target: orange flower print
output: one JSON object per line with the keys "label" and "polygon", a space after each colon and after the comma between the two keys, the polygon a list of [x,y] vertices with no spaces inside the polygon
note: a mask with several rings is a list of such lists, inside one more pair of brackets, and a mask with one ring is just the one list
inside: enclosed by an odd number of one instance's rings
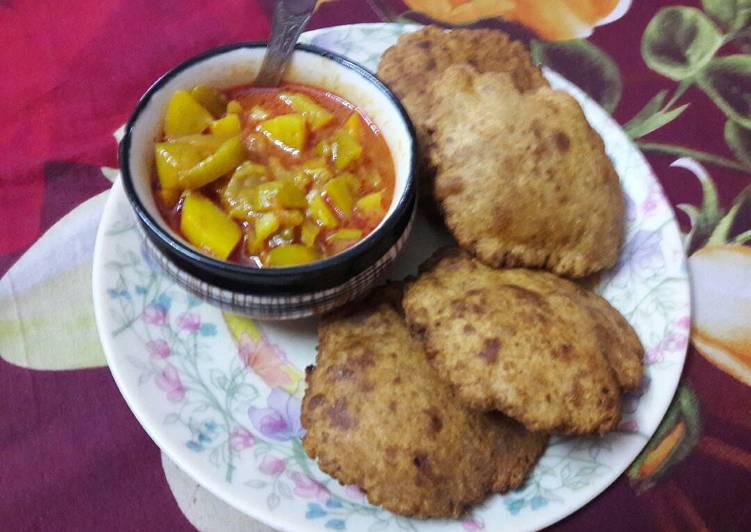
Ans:
{"label": "orange flower print", "polygon": [[413,10],[441,22],[454,25],[465,25],[484,19],[498,17],[522,24],[537,33],[539,37],[549,40],[564,40],[589,36],[595,27],[614,21],[624,15],[630,7],[631,0],[405,0],[406,4]]}
{"label": "orange flower print", "polygon": [[749,282],[749,272],[751,272],[751,247],[735,244],[706,245],[689,258],[692,282],[692,289],[694,301],[694,320],[692,334],[692,342],[701,354],[711,362],[747,385],[751,386],[751,328],[748,321],[751,316],[751,286]]}
{"label": "orange flower print", "polygon": [[469,24],[479,20],[496,17],[505,17],[508,12],[513,9],[517,2],[513,0],[404,0],[408,7],[415,11],[426,15],[435,20],[449,24],[460,25]]}

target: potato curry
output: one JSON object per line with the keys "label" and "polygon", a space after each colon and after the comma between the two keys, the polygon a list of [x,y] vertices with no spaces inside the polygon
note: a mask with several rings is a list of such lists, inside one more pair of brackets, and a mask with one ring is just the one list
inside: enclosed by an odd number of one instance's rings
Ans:
{"label": "potato curry", "polygon": [[171,227],[197,248],[216,258],[257,267],[285,267],[308,263],[342,252],[367,236],[382,220],[392,200],[394,188],[394,166],[388,146],[378,128],[352,104],[331,92],[305,85],[288,83],[276,88],[240,87],[222,91],[204,85],[175,92],[167,107],[162,137],[155,145],[155,177],[152,185],[160,212]]}

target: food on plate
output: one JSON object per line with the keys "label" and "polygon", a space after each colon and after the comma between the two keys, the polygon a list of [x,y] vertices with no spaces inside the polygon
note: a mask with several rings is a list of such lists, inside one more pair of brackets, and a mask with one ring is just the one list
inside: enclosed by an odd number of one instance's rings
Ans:
{"label": "food on plate", "polygon": [[485,411],[498,410],[520,421],[530,430],[574,434],[604,433],[614,429],[620,418],[620,391],[635,387],[641,377],[643,349],[635,333],[625,320],[605,300],[567,280],[539,270],[513,269],[497,270],[486,266],[465,252],[453,248],[439,252],[425,264],[422,273],[407,289],[403,301],[407,321],[412,331],[422,339],[429,359],[442,378],[450,382],[460,399],[469,407]]}
{"label": "food on plate", "polygon": [[484,29],[445,29],[434,26],[427,26],[419,30],[401,35],[397,44],[386,50],[378,67],[378,75],[394,92],[401,100],[416,128],[420,144],[424,147],[428,146],[429,130],[426,122],[432,113],[432,97],[428,89],[432,81],[449,66],[459,63],[469,63],[482,72],[508,72],[519,91],[524,91],[549,85],[539,70],[532,62],[529,52],[523,44],[513,40],[503,31]]}
{"label": "food on plate", "polygon": [[521,93],[510,76],[503,73],[481,73],[466,64],[449,67],[433,84],[434,105],[429,124],[433,131],[431,157],[437,168],[434,192],[444,214],[446,224],[460,245],[491,266],[543,268],[560,275],[579,277],[613,266],[617,261],[624,230],[624,199],[619,180],[600,137],[589,125],[578,103],[568,94],[545,87]]}
{"label": "food on plate", "polygon": [[422,517],[456,517],[463,513],[466,507],[481,500],[490,492],[504,492],[520,485],[545,448],[547,435],[529,433],[518,423],[498,413],[486,414],[467,409],[458,402],[448,384],[440,379],[428,362],[419,341],[411,336],[398,307],[399,294],[394,295],[393,290],[379,290],[379,298],[347,308],[323,320],[319,326],[319,343],[316,366],[307,369],[307,387],[302,406],[302,425],[306,430],[303,445],[308,455],[317,460],[321,469],[344,484],[356,484],[367,494],[368,500],[398,514]]}
{"label": "food on plate", "polygon": [[190,243],[214,257],[256,267],[285,267],[308,263],[342,252],[367,236],[383,219],[393,198],[394,166],[387,144],[377,127],[350,103],[326,90],[300,84],[286,83],[277,88],[238,87],[222,91],[202,85],[187,91],[175,91],[167,107],[162,137],[155,145],[154,195],[164,219]]}

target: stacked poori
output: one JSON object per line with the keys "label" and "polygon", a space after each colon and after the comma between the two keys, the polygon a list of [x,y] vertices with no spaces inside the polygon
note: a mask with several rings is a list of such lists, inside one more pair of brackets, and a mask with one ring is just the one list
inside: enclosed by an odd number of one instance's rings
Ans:
{"label": "stacked poori", "polygon": [[548,438],[546,434],[529,432],[519,423],[501,414],[488,414],[472,410],[456,400],[449,384],[430,366],[421,342],[411,335],[399,307],[377,296],[368,301],[342,310],[320,322],[317,366],[307,369],[307,387],[302,406],[302,424],[308,431],[302,443],[310,458],[317,458],[320,468],[344,484],[356,484],[367,493],[369,501],[396,513],[425,517],[459,516],[468,505],[479,502],[490,492],[504,492],[520,485],[544,449]]}
{"label": "stacked poori", "polygon": [[343,483],[361,486],[370,502],[400,514],[421,517],[457,516],[490,493],[501,493],[521,485],[543,451],[549,434],[602,435],[614,429],[621,419],[621,393],[636,388],[641,383],[643,347],[631,326],[605,299],[564,277],[579,278],[613,266],[617,262],[624,228],[624,198],[617,175],[601,141],[573,97],[550,88],[524,46],[496,30],[445,30],[428,26],[404,37],[384,54],[378,74],[402,100],[416,127],[426,162],[421,185],[436,203],[458,246],[439,250],[406,285],[384,287],[377,295],[321,319],[316,366],[308,368],[302,411],[305,450],[327,473]]}

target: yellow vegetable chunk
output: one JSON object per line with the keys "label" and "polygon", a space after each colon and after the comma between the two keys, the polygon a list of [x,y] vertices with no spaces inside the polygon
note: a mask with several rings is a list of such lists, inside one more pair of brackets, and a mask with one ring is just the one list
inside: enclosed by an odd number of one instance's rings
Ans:
{"label": "yellow vegetable chunk", "polygon": [[365,195],[357,201],[356,206],[359,211],[365,214],[382,214],[384,210],[382,203],[382,192],[380,191]]}
{"label": "yellow vegetable chunk", "polygon": [[312,217],[320,225],[327,228],[335,228],[338,224],[338,219],[328,206],[323,198],[320,194],[314,191],[308,197],[309,210]]}
{"label": "yellow vegetable chunk", "polygon": [[363,131],[363,126],[361,118],[357,112],[352,112],[344,124],[344,128],[354,139],[359,140]]}
{"label": "yellow vegetable chunk", "polygon": [[214,88],[204,85],[196,85],[191,91],[191,96],[199,103],[211,113],[214,117],[219,118],[225,113],[227,103],[227,99],[221,92]]}
{"label": "yellow vegetable chunk", "polygon": [[337,170],[341,170],[345,169],[353,162],[359,159],[362,153],[362,146],[347,130],[341,129],[336,134],[333,142],[331,146],[331,156]]}
{"label": "yellow vegetable chunk", "polygon": [[303,172],[311,178],[316,183],[320,185],[324,184],[333,177],[333,175],[325,159],[321,158],[316,158],[304,162],[302,166]]}
{"label": "yellow vegetable chunk", "polygon": [[281,208],[295,209],[307,207],[307,202],[304,193],[290,181],[273,181],[258,185],[255,189],[254,208],[258,211],[266,211]]}
{"label": "yellow vegetable chunk", "polygon": [[229,114],[222,118],[214,121],[210,125],[210,130],[212,135],[220,139],[224,140],[240,135],[242,128],[238,115],[234,114]]}
{"label": "yellow vegetable chunk", "polygon": [[333,118],[333,114],[321,106],[317,104],[310,98],[304,94],[294,93],[282,93],[277,97],[303,116],[307,120],[314,131],[329,124]]}
{"label": "yellow vegetable chunk", "polygon": [[265,240],[279,229],[280,225],[280,219],[273,213],[265,213],[255,221],[255,236],[257,244],[262,244]]}
{"label": "yellow vegetable chunk", "polygon": [[183,136],[178,139],[169,141],[169,144],[176,145],[174,144],[188,145],[197,150],[201,155],[200,159],[202,159],[215,152],[222,144],[222,140],[211,135],[203,134],[192,134],[190,135]]}
{"label": "yellow vegetable chunk", "polygon": [[246,155],[246,149],[240,137],[234,137],[223,142],[216,152],[200,162],[184,173],[180,175],[180,185],[186,189],[195,189],[200,188],[233,171],[242,163]]}
{"label": "yellow vegetable chunk", "polygon": [[345,177],[340,176],[330,180],[325,185],[324,190],[331,203],[343,217],[348,218],[351,216],[354,202],[349,183]]}
{"label": "yellow vegetable chunk", "polygon": [[239,165],[233,174],[232,179],[262,178],[262,177],[266,176],[267,171],[265,166],[251,161],[246,161]]}
{"label": "yellow vegetable chunk", "polygon": [[266,168],[262,165],[249,161],[245,161],[236,169],[229,181],[222,191],[221,196],[222,202],[228,210],[231,216],[242,219],[250,220],[254,218],[256,192],[255,187],[261,183],[266,175]]}
{"label": "yellow vegetable chunk", "polygon": [[175,92],[168,105],[164,122],[164,132],[167,137],[174,138],[197,133],[201,133],[209,124],[213,119],[212,114],[192,97],[187,91],[180,90]]}
{"label": "yellow vegetable chunk", "polygon": [[341,229],[335,232],[328,237],[326,241],[354,241],[359,240],[362,236],[362,231],[358,229],[350,228],[345,229]]}
{"label": "yellow vegetable chunk", "polygon": [[243,110],[242,104],[236,100],[232,100],[227,103],[226,112],[227,113],[240,114]]}
{"label": "yellow vegetable chunk", "polygon": [[315,223],[308,221],[303,226],[301,230],[301,236],[300,238],[303,244],[309,247],[313,247],[320,232],[320,227]]}
{"label": "yellow vegetable chunk", "polygon": [[299,226],[303,223],[305,218],[303,212],[299,210],[286,209],[282,209],[276,213],[279,218],[281,225],[288,228],[293,227]]}
{"label": "yellow vegetable chunk", "polygon": [[339,175],[340,178],[346,182],[352,193],[358,193],[360,189],[361,184],[359,179],[352,174],[348,172],[344,172]]}
{"label": "yellow vegetable chunk", "polygon": [[196,165],[202,158],[201,151],[192,145],[185,143],[157,143],[155,146],[155,158],[158,178],[162,189],[179,189],[179,175]]}
{"label": "yellow vegetable chunk", "polygon": [[300,244],[290,244],[276,247],[269,251],[266,260],[266,265],[272,267],[286,267],[304,264],[312,262],[318,259],[318,255],[314,249]]}
{"label": "yellow vegetable chunk", "polygon": [[279,115],[273,118],[265,120],[259,124],[260,131],[266,135],[271,141],[284,147],[299,151],[304,148],[307,138],[307,131],[304,117],[300,114],[292,114]]}
{"label": "yellow vegetable chunk", "polygon": [[220,208],[207,198],[199,193],[193,192],[187,195],[184,200],[181,214],[180,229],[190,243],[222,260],[227,259],[242,237],[242,232],[239,226]]}

